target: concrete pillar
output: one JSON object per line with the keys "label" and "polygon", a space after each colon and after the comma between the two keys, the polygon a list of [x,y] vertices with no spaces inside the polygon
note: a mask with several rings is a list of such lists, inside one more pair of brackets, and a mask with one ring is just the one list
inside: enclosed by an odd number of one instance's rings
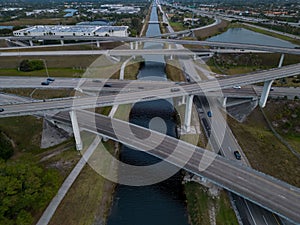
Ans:
{"label": "concrete pillar", "polygon": [[185,104],[186,96],[182,96],[182,104]]}
{"label": "concrete pillar", "polygon": [[269,80],[271,81],[266,81],[265,80],[263,89],[259,103],[260,107],[263,108],[265,107],[267,101],[271,86],[274,80]]}
{"label": "concrete pillar", "polygon": [[[172,49],[172,46],[169,42],[168,47],[169,50]],[[170,60],[173,60],[173,55],[170,55]]]}
{"label": "concrete pillar", "polygon": [[136,40],[135,44],[135,48],[137,51],[138,47],[138,42]]}
{"label": "concrete pillar", "polygon": [[100,46],[100,42],[98,41],[96,41],[96,45],[98,49]]}
{"label": "concrete pillar", "polygon": [[130,49],[133,49],[133,42],[130,42]]}
{"label": "concrete pillar", "polygon": [[195,60],[197,60],[197,55],[195,53],[193,56],[194,61]]}
{"label": "concrete pillar", "polygon": [[280,60],[279,63],[278,68],[282,67],[283,62],[285,54],[281,54]]}
{"label": "concrete pillar", "polygon": [[77,119],[76,112],[77,111],[74,110],[70,111],[70,116],[72,124],[73,131],[76,144],[76,149],[79,151],[83,149],[83,146],[81,138],[80,133],[79,127]]}
{"label": "concrete pillar", "polygon": [[64,40],[60,40],[62,47],[64,44]]}
{"label": "concrete pillar", "polygon": [[[266,104],[267,100],[271,87],[272,84],[274,80],[270,80],[272,81],[266,81],[264,84],[263,90],[261,96],[259,103],[260,107],[264,108]],[[281,54],[280,60],[279,61],[278,68],[282,67],[283,62],[284,60],[285,54]]]}
{"label": "concrete pillar", "polygon": [[227,98],[228,97],[223,97],[222,100],[222,107],[225,108],[226,108]]}
{"label": "concrete pillar", "polygon": [[29,41],[30,46],[33,46],[33,42],[34,41],[30,40]]}
{"label": "concrete pillar", "polygon": [[186,102],[185,115],[184,126],[184,130],[185,132],[189,132],[190,131],[190,127],[192,111],[193,99],[194,95],[189,95],[187,96],[186,97]]}

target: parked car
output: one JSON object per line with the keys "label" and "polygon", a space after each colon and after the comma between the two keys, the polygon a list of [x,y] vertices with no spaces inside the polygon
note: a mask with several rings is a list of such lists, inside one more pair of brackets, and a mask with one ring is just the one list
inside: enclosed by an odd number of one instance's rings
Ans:
{"label": "parked car", "polygon": [[237,160],[241,160],[241,156],[239,152],[240,151],[234,151],[234,155]]}

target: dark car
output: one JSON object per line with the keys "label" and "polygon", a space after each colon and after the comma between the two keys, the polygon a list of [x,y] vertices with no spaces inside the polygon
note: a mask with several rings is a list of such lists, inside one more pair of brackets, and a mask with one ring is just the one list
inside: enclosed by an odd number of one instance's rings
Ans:
{"label": "dark car", "polygon": [[48,80],[46,81],[41,82],[41,85],[49,85],[50,83]]}
{"label": "dark car", "polygon": [[0,112],[3,112],[5,110],[2,108],[0,108]]}
{"label": "dark car", "polygon": [[52,82],[56,80],[53,78],[48,77],[47,80],[47,81]]}
{"label": "dark car", "polygon": [[212,112],[210,111],[208,111],[207,114],[208,117],[212,117]]}
{"label": "dark car", "polygon": [[238,151],[234,151],[234,155],[237,160],[241,160],[241,156],[239,152]]}
{"label": "dark car", "polygon": [[112,87],[111,84],[104,84],[104,87]]}

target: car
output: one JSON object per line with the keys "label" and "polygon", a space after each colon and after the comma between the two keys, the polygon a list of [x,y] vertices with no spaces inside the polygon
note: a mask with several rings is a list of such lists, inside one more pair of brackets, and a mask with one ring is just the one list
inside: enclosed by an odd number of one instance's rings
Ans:
{"label": "car", "polygon": [[94,82],[99,83],[103,82],[100,80],[91,80]]}
{"label": "car", "polygon": [[42,82],[41,81],[41,85],[49,85],[51,83],[47,80]]}
{"label": "car", "polygon": [[241,89],[241,86],[236,85],[232,87],[235,89]]}
{"label": "car", "polygon": [[240,151],[234,151],[234,155],[237,160],[241,160],[241,156],[239,152]]}
{"label": "car", "polygon": [[210,111],[208,111],[207,114],[208,117],[212,117],[212,112]]}
{"label": "car", "polygon": [[112,87],[111,84],[104,84],[104,87]]}
{"label": "car", "polygon": [[178,88],[171,88],[171,92],[177,92],[181,90]]}
{"label": "car", "polygon": [[3,112],[5,110],[2,108],[0,108],[0,112]]}
{"label": "car", "polygon": [[56,81],[55,80],[54,78],[49,77],[48,76],[47,81],[52,82]]}
{"label": "car", "polygon": [[271,86],[270,91],[274,91],[274,88],[272,87]]}

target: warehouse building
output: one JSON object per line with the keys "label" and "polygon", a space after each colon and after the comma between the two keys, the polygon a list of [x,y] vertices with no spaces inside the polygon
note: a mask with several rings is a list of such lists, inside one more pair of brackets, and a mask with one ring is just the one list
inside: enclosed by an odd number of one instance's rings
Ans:
{"label": "warehouse building", "polygon": [[13,34],[15,36],[108,36],[123,37],[127,37],[128,35],[128,26],[103,26],[81,25],[75,25],[71,26],[59,25],[39,25],[31,27],[30,27],[23,29],[14,31]]}

